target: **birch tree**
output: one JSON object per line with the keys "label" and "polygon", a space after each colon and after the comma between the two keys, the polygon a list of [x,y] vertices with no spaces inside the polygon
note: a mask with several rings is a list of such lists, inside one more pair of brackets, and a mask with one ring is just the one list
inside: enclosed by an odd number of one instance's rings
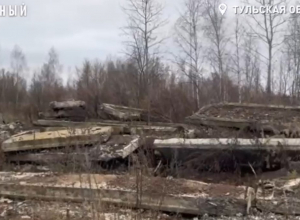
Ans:
{"label": "birch tree", "polygon": [[175,40],[176,44],[180,51],[180,54],[175,56],[176,63],[183,74],[188,77],[190,81],[193,100],[194,98],[196,102],[195,106],[197,110],[200,106],[200,89],[199,91],[200,84],[203,78],[202,71],[202,62],[203,48],[200,39],[203,30],[201,24],[202,12],[201,10],[203,6],[203,0],[185,0],[184,5],[184,12],[180,16],[177,21],[175,25],[175,31],[176,35]]}
{"label": "birch tree", "polygon": [[226,83],[227,77],[225,69],[225,60],[227,55],[226,52],[226,46],[228,42],[228,38],[225,31],[224,22],[225,16],[219,12],[219,6],[221,2],[218,0],[212,0],[210,1],[205,1],[203,9],[203,13],[205,26],[204,26],[207,39],[209,41],[210,45],[208,52],[208,56],[215,72],[217,72],[220,76],[220,83],[219,87],[220,93],[220,100],[226,101],[227,97],[226,92]]}
{"label": "birch tree", "polygon": [[127,25],[122,29],[127,39],[125,42],[126,48],[126,54],[130,60],[131,60],[135,63],[138,70],[138,80],[139,88],[137,94],[137,99],[138,105],[145,96],[149,94],[149,90],[151,82],[154,76],[155,72],[149,70],[152,70],[155,64],[156,57],[158,56],[161,43],[165,39],[159,36],[159,32],[160,28],[166,24],[166,20],[162,19],[162,15],[164,7],[159,0],[127,0],[127,4],[123,7],[123,11],[124,11],[127,17]]}
{"label": "birch tree", "polygon": [[126,46],[126,53],[129,59],[135,63],[138,73],[136,81],[138,82],[138,90],[136,94],[137,105],[141,105],[141,101],[146,101],[147,108],[149,113],[148,124],[150,120],[150,117],[152,94],[154,87],[153,83],[158,74],[156,66],[156,62],[160,52],[160,47],[165,38],[159,36],[160,29],[166,24],[166,20],[162,19],[162,15],[164,7],[160,2],[160,0],[127,0],[127,4],[123,9],[123,10],[127,16],[127,25],[122,29],[127,38],[125,42]]}
{"label": "birch tree", "polygon": [[15,86],[16,90],[15,105],[17,105],[19,104],[20,86],[20,76],[23,77],[22,75],[23,75],[27,67],[26,57],[25,56],[21,48],[17,45],[16,44],[11,54],[11,66],[13,74],[15,74]]}
{"label": "birch tree", "polygon": [[297,97],[295,98],[299,99],[300,93],[300,16],[297,14],[292,14],[290,18],[290,23],[289,21],[287,35],[285,35],[284,50],[284,59],[286,60],[288,69],[287,67],[285,70],[290,77],[292,82],[291,83],[291,93],[292,97]]}
{"label": "birch tree", "polygon": [[240,18],[238,17],[236,17],[235,23],[234,34],[234,38],[233,42],[235,49],[234,53],[233,54],[233,69],[237,76],[238,86],[239,99],[239,103],[243,102],[242,101],[242,72],[243,72],[241,64],[242,47],[244,37],[243,34],[245,31],[244,27],[240,24]]}
{"label": "birch tree", "polygon": [[[257,37],[266,45],[268,50],[267,54],[267,76],[266,91],[269,96],[272,92],[271,86],[272,82],[273,60],[275,50],[282,42],[281,37],[283,29],[283,25],[287,20],[286,15],[279,13],[263,13],[259,14],[251,14],[252,22],[248,22],[250,28],[253,34]],[[245,2],[249,5],[255,5],[258,7],[268,7],[272,6],[278,8],[287,6],[287,0],[246,0]]]}

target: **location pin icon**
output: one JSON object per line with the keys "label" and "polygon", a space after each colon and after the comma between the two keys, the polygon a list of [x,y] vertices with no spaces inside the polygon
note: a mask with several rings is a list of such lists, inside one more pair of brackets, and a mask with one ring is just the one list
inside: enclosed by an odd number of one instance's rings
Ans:
{"label": "location pin icon", "polygon": [[227,9],[227,5],[223,3],[219,5],[219,9],[222,15],[224,15]]}

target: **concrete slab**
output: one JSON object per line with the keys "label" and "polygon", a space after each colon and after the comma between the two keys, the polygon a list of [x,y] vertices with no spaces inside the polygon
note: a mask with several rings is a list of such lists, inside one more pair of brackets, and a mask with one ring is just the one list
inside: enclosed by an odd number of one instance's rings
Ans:
{"label": "concrete slab", "polygon": [[33,150],[54,148],[68,146],[73,146],[93,144],[99,142],[101,143],[109,138],[113,132],[113,127],[92,127],[90,128],[73,128],[53,131],[39,132],[34,131],[14,136],[7,140],[2,143],[2,150],[5,152],[9,152],[29,150]]}
{"label": "concrete slab", "polygon": [[14,198],[26,198],[42,200],[59,200],[79,202],[86,201],[99,201],[106,203],[124,207],[139,208],[180,213],[199,215],[207,214],[212,215],[227,215],[231,216],[240,213],[245,214],[249,201],[250,195],[254,192],[252,188],[248,188],[244,186],[233,186],[217,184],[208,184],[202,182],[178,179],[174,179],[170,180],[161,178],[145,177],[138,185],[135,176],[95,175],[88,174],[70,175],[61,175],[57,176],[49,174],[15,173],[2,173],[0,175],[0,195],[5,197]]}

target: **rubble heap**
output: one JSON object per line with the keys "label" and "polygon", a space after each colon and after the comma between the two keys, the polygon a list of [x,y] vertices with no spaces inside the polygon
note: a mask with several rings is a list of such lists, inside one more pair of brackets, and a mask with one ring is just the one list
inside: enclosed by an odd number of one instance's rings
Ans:
{"label": "rubble heap", "polygon": [[4,123],[0,123],[0,145],[1,143],[1,142],[7,139],[12,135],[16,134],[22,131],[23,127],[22,123],[21,123],[17,121],[16,122],[8,123],[9,124]]}
{"label": "rubble heap", "polygon": [[164,116],[152,111],[150,114],[147,110],[136,108],[128,107],[117,105],[110,104],[106,103],[104,103],[100,105],[100,106],[98,114],[101,119],[106,120],[127,121],[138,121],[147,122],[148,120],[152,122],[166,122],[166,120],[162,117]]}
{"label": "rubble heap", "polygon": [[12,136],[2,143],[2,150],[6,155],[8,162],[34,162],[40,164],[46,164],[65,163],[77,161],[78,163],[81,161],[98,162],[102,161],[107,162],[116,159],[124,159],[140,147],[141,143],[139,136],[131,135],[120,135],[120,131],[111,127],[93,127],[89,128],[62,129],[51,131],[28,131]]}
{"label": "rubble heap", "polygon": [[[162,211],[177,212],[193,215],[209,214],[215,216],[237,214],[245,215],[250,213],[253,207],[262,210],[270,210],[275,213],[282,214],[294,213],[300,215],[299,198],[293,198],[299,194],[300,179],[295,177],[300,170],[299,162],[300,142],[298,128],[300,124],[300,107],[228,103],[215,104],[203,107],[195,114],[186,118],[185,124],[166,123],[163,117],[150,115],[144,110],[103,103],[98,113],[100,118],[85,120],[85,103],[80,101],[50,102],[50,113],[34,123],[37,129],[16,134],[4,141],[1,146],[8,162],[24,163],[51,164],[82,162],[89,173],[93,165],[106,164],[110,169],[112,162],[120,162],[126,170],[123,176],[104,175],[94,174],[66,175],[38,178],[29,178],[17,177],[21,181],[1,180],[4,175],[15,176],[19,175],[4,173],[0,174],[0,196],[16,196],[40,198],[49,198],[53,195],[59,195],[60,199],[66,198],[76,201],[81,201],[79,190],[85,189],[95,195],[100,194],[99,201],[118,205],[126,204],[133,208],[157,209]],[[255,177],[251,183],[238,186],[227,184],[201,182],[181,179],[176,179],[183,176],[188,179],[192,179],[195,173],[203,175],[206,171],[218,173],[229,170],[240,171],[247,167]],[[277,180],[258,179],[266,171],[273,172],[284,170],[283,177],[294,178]],[[141,178],[142,171],[151,175]],[[178,178],[161,178],[168,175],[173,175]],[[89,181],[85,181],[86,175],[92,175]],[[137,172],[133,176],[129,175],[135,168]],[[138,195],[141,189],[144,197]],[[155,122],[147,124],[148,119]],[[154,178],[152,174],[160,176]],[[90,182],[97,179],[97,183]],[[80,180],[75,179],[80,176]]]}
{"label": "rubble heap", "polygon": [[39,114],[39,118],[50,119],[59,119],[75,121],[84,121],[87,115],[86,112],[86,103],[83,101],[70,101],[58,102],[54,101],[49,104],[49,110],[46,112],[40,112]]}
{"label": "rubble heap", "polygon": [[300,107],[284,106],[249,104],[227,103],[222,103],[205,106],[202,108],[195,114],[186,118],[186,122],[190,124],[197,125],[201,127],[220,128],[224,128],[228,130],[235,130],[241,132],[245,132],[254,134],[258,137],[274,137],[281,138],[285,137],[290,138],[296,138],[300,137]]}

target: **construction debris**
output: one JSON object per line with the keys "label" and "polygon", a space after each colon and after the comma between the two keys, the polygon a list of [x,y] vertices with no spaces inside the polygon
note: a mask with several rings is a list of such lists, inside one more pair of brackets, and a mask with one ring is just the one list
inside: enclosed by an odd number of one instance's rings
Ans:
{"label": "construction debris", "polygon": [[54,110],[62,110],[71,109],[80,108],[85,109],[86,107],[86,103],[83,101],[71,101],[59,102],[53,101],[55,102],[50,102],[49,107]]}
{"label": "construction debris", "polygon": [[15,199],[24,199],[52,201],[81,202],[85,201],[96,202],[101,202],[102,205],[107,204],[112,204],[118,207],[127,207],[162,211],[200,216],[202,215],[213,216],[243,216],[249,214],[255,207],[265,213],[271,212],[278,214],[299,215],[299,199],[294,196],[298,195],[299,183],[299,179],[291,179],[284,181],[279,181],[271,187],[266,188],[260,187],[255,192],[254,188],[243,186],[233,186],[222,184],[210,184],[198,181],[194,181],[182,179],[167,179],[156,177],[145,177],[138,182],[136,176],[124,175],[119,176],[113,175],[82,174],[78,175],[56,175],[49,173],[20,173],[0,172],[0,196],[4,197],[10,203]]}
{"label": "construction debris", "polygon": [[62,147],[71,146],[91,145],[100,142],[104,142],[108,140],[110,136],[114,131],[111,127],[94,127],[90,128],[86,128],[78,129],[79,128],[71,129],[73,128],[67,129],[54,131],[42,132],[30,131],[12,136],[11,138],[7,140],[2,143],[2,150],[5,152],[12,152],[30,150],[37,150]]}
{"label": "construction debris", "polygon": [[260,105],[254,104],[222,103],[213,105],[206,106],[201,109],[195,114],[186,118],[186,122],[191,124],[212,127],[222,127],[230,129],[236,129],[241,131],[256,132],[260,137],[273,136],[278,136],[294,138],[300,137],[300,111],[299,107],[285,106]]}
{"label": "construction debris", "polygon": [[[50,109],[44,118],[34,122],[35,130],[14,134],[7,131],[7,126],[0,131],[0,142],[3,138],[2,150],[8,162],[43,164],[52,172],[50,164],[67,163],[82,161],[89,172],[94,165],[118,161],[128,168],[127,173],[133,172],[130,165],[134,165],[135,176],[126,175],[120,176],[92,174],[66,175],[37,177],[31,174],[26,178],[16,174],[2,174],[12,176],[10,181],[0,179],[0,195],[16,198],[27,198],[81,201],[86,200],[118,205],[126,205],[133,208],[140,208],[196,215],[247,215],[253,207],[263,211],[270,210],[274,213],[285,214],[292,213],[300,216],[298,188],[300,181],[294,174],[300,172],[299,158],[300,144],[300,107],[228,103],[205,106],[192,116],[186,118],[186,124],[178,124],[166,123],[164,117],[145,110],[103,103],[99,108],[98,119],[86,118],[85,103],[81,101],[51,102]],[[152,175],[180,177],[171,172],[185,172],[185,178],[191,178],[191,169],[201,175],[203,171],[219,173],[225,171],[241,170],[246,167],[253,176],[251,183],[238,183],[245,186],[235,186],[230,182],[222,184],[209,183],[173,178],[150,177],[148,170]],[[268,178],[265,171],[270,171],[270,176],[280,172],[282,177],[293,176],[289,179]],[[142,171],[148,174],[139,180]]]}
{"label": "construction debris", "polygon": [[39,114],[39,118],[52,119],[62,119],[66,120],[83,121],[86,119],[87,115],[86,110],[86,106],[85,102],[81,101],[67,101],[63,102],[51,102],[49,105],[49,110],[45,112],[40,112]]}
{"label": "construction debris", "polygon": [[282,166],[287,160],[283,155],[290,159],[287,161],[295,161],[299,160],[298,156],[295,152],[300,152],[300,139],[219,139],[182,139],[174,138],[172,139],[166,139],[162,140],[156,139],[154,142],[154,147],[160,154],[165,163],[175,163],[180,164],[189,168],[197,167],[197,169],[211,165],[215,167],[217,163],[218,169],[223,170],[224,168],[229,169],[235,169],[237,165],[249,167],[249,164],[255,168],[272,169]]}
{"label": "construction debris", "polygon": [[104,103],[100,106],[98,114],[99,115],[101,119],[111,120],[126,121],[131,121],[160,122],[165,122],[166,120],[160,115],[153,111],[151,113],[146,110],[142,109],[128,107]]}
{"label": "construction debris", "polygon": [[107,162],[116,159],[123,159],[127,158],[127,157],[141,146],[141,142],[138,136],[129,136],[112,135],[107,142],[107,140],[100,141],[92,146],[87,148],[81,149],[75,149],[70,152],[70,150],[49,151],[45,151],[34,153],[20,153],[8,155],[7,159],[11,162],[33,162],[39,164],[44,164],[67,163],[71,163],[77,162],[77,164],[82,164],[88,162],[101,162],[99,161]]}
{"label": "construction debris", "polygon": [[85,174],[77,175],[70,175],[50,176],[46,174],[36,174],[26,173],[21,174],[13,173],[0,173],[0,178],[4,176],[0,182],[0,195],[7,198],[14,199],[19,198],[43,200],[43,199],[61,201],[99,201],[103,204],[113,204],[120,207],[121,206],[179,213],[197,215],[202,215],[207,214],[217,216],[227,215],[231,216],[239,213],[246,214],[247,206],[252,203],[254,191],[252,188],[241,186],[234,186],[214,184],[209,184],[201,182],[186,180],[169,180],[161,178],[148,178],[138,184],[143,184],[142,191],[138,190],[137,181],[134,176],[94,175]]}

